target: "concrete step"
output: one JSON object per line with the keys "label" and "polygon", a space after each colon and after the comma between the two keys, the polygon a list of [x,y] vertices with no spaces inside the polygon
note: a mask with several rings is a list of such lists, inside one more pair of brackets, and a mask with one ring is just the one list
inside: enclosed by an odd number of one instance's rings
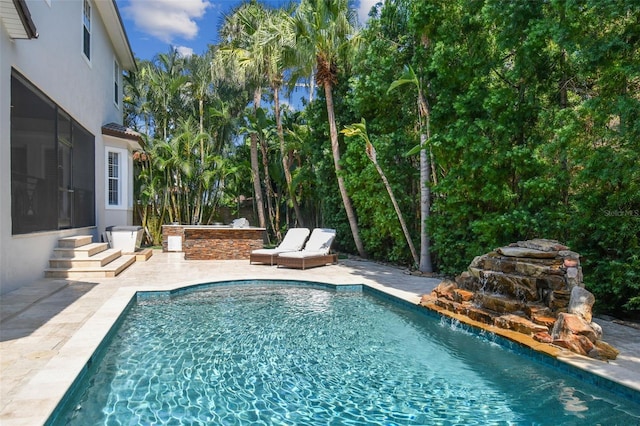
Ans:
{"label": "concrete step", "polygon": [[66,237],[58,240],[58,248],[73,248],[83,246],[91,243],[93,238],[92,235],[82,235],[78,236]]}
{"label": "concrete step", "polygon": [[45,278],[68,278],[72,279],[89,278],[96,278],[115,277],[136,261],[136,255],[122,255],[115,260],[102,267],[86,267],[60,268],[49,268],[45,270]]}
{"label": "concrete step", "polygon": [[153,250],[150,248],[146,248],[144,249],[140,249],[135,252],[136,261],[147,261],[153,254]]}
{"label": "concrete step", "polygon": [[108,249],[108,243],[91,243],[79,247],[69,248],[54,248],[53,259],[85,259],[95,255],[104,251]]}
{"label": "concrete step", "polygon": [[121,250],[112,249],[108,249],[86,258],[60,258],[50,259],[49,262],[50,268],[58,269],[65,268],[100,268],[112,262],[121,256]]}

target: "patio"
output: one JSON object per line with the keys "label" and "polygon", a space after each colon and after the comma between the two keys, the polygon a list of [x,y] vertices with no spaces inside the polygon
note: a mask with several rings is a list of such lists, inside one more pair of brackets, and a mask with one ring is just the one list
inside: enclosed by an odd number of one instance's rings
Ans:
{"label": "patio", "polygon": [[[188,285],[207,282],[249,279],[283,279],[326,282],[333,284],[364,284],[417,304],[421,295],[430,292],[441,280],[410,275],[401,269],[366,261],[340,260],[339,264],[306,270],[286,269],[262,265],[249,265],[248,260],[208,261],[185,261],[181,253],[164,253],[156,250],[149,261],[136,263],[116,278],[105,278],[82,281],[43,279],[2,296],[1,304],[0,345],[1,376],[0,387],[0,423],[6,426],[43,424],[93,352],[136,291],[147,290],[168,290]],[[597,318],[604,331],[604,339],[620,350],[619,358],[609,363],[573,356],[566,361],[640,391],[640,330]]]}

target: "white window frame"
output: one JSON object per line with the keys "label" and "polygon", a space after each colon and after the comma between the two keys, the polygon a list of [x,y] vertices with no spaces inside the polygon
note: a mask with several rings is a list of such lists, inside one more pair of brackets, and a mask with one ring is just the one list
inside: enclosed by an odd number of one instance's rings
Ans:
{"label": "white window frame", "polygon": [[113,100],[115,105],[116,105],[117,109],[120,109],[120,105],[122,98],[122,69],[116,58],[114,58],[114,76],[113,80],[114,86]]}
{"label": "white window frame", "polygon": [[[104,182],[105,200],[105,209],[120,210],[127,209],[129,200],[127,184],[128,180],[128,150],[126,149],[111,147],[105,147],[105,178]],[[111,204],[109,197],[109,181],[114,178],[110,175],[109,164],[109,160],[110,154],[117,154],[119,159],[117,180],[118,202],[115,204]]]}
{"label": "white window frame", "polygon": [[[83,0],[81,10],[81,53],[82,57],[86,60],[89,65],[91,65],[91,59],[93,55],[92,27],[93,15],[93,6],[90,0]],[[85,51],[85,44],[84,37],[85,27],[88,31],[89,37],[89,57],[86,56]],[[88,6],[89,10],[88,23],[88,28],[85,21],[85,7]]]}

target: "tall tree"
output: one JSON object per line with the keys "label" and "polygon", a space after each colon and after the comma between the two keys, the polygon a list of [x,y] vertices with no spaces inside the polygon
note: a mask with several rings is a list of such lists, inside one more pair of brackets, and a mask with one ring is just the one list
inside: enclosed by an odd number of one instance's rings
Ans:
{"label": "tall tree", "polygon": [[[241,82],[253,90],[252,102],[254,116],[260,107],[263,85],[266,84],[263,68],[263,62],[254,60],[255,56],[252,51],[258,47],[255,42],[255,36],[261,23],[268,13],[266,8],[255,0],[251,0],[242,4],[225,17],[220,31],[221,39],[224,40],[218,56],[227,65],[231,64],[232,73],[239,77]],[[262,228],[266,227],[266,223],[263,192],[260,182],[258,147],[258,137],[257,133],[250,133],[250,155],[251,171],[259,223]],[[269,178],[265,175],[265,180]]]}
{"label": "tall tree", "polygon": [[295,14],[294,21],[296,32],[296,50],[299,54],[298,63],[307,64],[315,60],[316,66],[316,81],[319,87],[323,88],[325,95],[333,160],[340,193],[356,247],[360,256],[367,257],[359,232],[357,218],[345,185],[340,158],[340,149],[334,108],[333,89],[338,80],[339,64],[348,64],[348,59],[358,39],[355,23],[355,15],[353,10],[349,8],[348,0],[302,0]]}
{"label": "tall tree", "polygon": [[374,165],[386,188],[395,210],[406,240],[411,252],[415,265],[419,265],[419,259],[403,215],[390,184],[384,172],[378,163],[376,150],[369,138],[365,119],[363,118],[360,123],[355,123],[344,128],[341,132],[349,137],[361,137],[365,143],[365,149],[367,156]]}
{"label": "tall tree", "polygon": [[295,36],[292,19],[286,11],[276,10],[267,14],[256,35],[256,42],[258,46],[252,51],[256,56],[255,60],[265,63],[264,69],[266,78],[272,91],[274,103],[274,113],[280,148],[281,159],[287,186],[287,191],[294,209],[299,226],[304,226],[304,222],[296,195],[296,191],[293,186],[288,153],[285,147],[285,141],[282,123],[280,100],[280,90],[283,85],[284,73],[288,65],[287,60],[290,56],[284,53],[295,49]]}
{"label": "tall tree", "polygon": [[147,77],[149,70],[150,63],[147,61],[138,62],[138,72],[129,72],[124,75],[124,84],[123,88],[124,94],[123,100],[124,110],[124,116],[123,120],[125,125],[149,137],[151,136],[152,119],[153,115],[151,107],[149,82]]}
{"label": "tall tree", "polygon": [[[195,103],[196,113],[198,118],[199,132],[205,132],[205,114],[206,116],[205,106],[212,93],[211,57],[209,52],[201,56],[197,55],[193,55],[185,59],[185,68],[187,75],[187,80],[185,84],[188,93],[190,97]],[[200,152],[204,152],[203,148]]]}
{"label": "tall tree", "polygon": [[[271,182],[271,178],[269,170],[269,156],[267,150],[271,126],[263,108],[259,108],[247,114],[247,125],[245,129],[250,136],[250,143],[253,144],[253,138],[256,137],[261,153],[264,180],[264,184],[266,195],[266,201],[269,221],[271,229],[276,233],[276,237],[280,240],[281,236],[279,232],[280,227],[275,223],[276,219],[276,212],[273,204],[274,192]],[[252,161],[253,163],[253,152],[251,152]],[[256,162],[257,160],[257,152],[256,154]]]}
{"label": "tall tree", "polygon": [[170,129],[175,126],[176,120],[181,116],[183,103],[181,97],[181,91],[187,80],[183,72],[183,60],[178,53],[176,49],[172,49],[167,53],[163,53],[159,54],[154,58],[153,65],[148,68],[148,73],[150,92],[150,99],[155,118],[154,123],[155,125],[154,134],[161,139],[166,141],[169,137]]}
{"label": "tall tree", "polygon": [[[391,84],[388,91],[390,91],[404,84],[410,84],[414,85],[417,91],[418,111],[420,135],[420,145],[418,146],[420,158],[420,197],[421,243],[420,258],[418,264],[419,271],[429,273],[433,271],[431,260],[430,245],[430,238],[427,225],[429,219],[431,206],[430,183],[429,181],[431,148],[430,143],[431,134],[430,127],[430,109],[423,91],[423,85],[411,67],[407,67],[403,76]],[[435,171],[433,174],[435,179]]]}

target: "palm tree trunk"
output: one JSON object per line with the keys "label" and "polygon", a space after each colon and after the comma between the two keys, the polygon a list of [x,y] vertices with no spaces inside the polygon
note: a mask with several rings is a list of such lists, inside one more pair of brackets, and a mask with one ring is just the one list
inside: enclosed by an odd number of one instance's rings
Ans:
{"label": "palm tree trunk", "polygon": [[264,179],[266,194],[268,214],[269,214],[269,221],[271,228],[275,235],[279,235],[279,225],[275,218],[275,212],[273,204],[274,194],[271,183],[269,172],[268,155],[268,151],[266,146],[266,142],[260,141],[260,147],[262,154],[262,159],[264,174]]}
{"label": "palm tree trunk", "polygon": [[376,169],[382,180],[389,195],[395,210],[406,240],[411,252],[414,261],[414,265],[418,265],[419,261],[417,253],[410,234],[407,226],[391,187],[386,176],[377,161],[374,147],[369,143],[367,146],[367,155],[374,164]]}
{"label": "palm tree trunk", "polygon": [[[430,167],[435,180],[435,166],[432,158],[431,165],[429,165],[429,159],[432,155],[431,146],[429,146],[429,154],[424,147],[420,152],[420,266],[417,268],[422,272],[433,272],[433,267],[431,264],[431,241],[427,224],[431,209],[431,192],[429,188],[429,175]],[[431,113],[429,110],[429,106],[420,89],[418,87],[418,107],[419,115],[425,119],[424,130],[420,134],[420,145],[423,146],[431,139]],[[422,123],[420,125],[422,131]]]}
{"label": "palm tree trunk", "polygon": [[[255,206],[258,214],[259,226],[262,228],[266,228],[266,222],[265,217],[263,196],[260,181],[259,167],[258,150],[258,136],[256,133],[252,133],[250,137],[250,156],[252,176],[255,196]],[[257,88],[254,92],[254,115],[260,103],[261,93],[260,88]]]}
{"label": "palm tree trunk", "polygon": [[279,139],[282,162],[289,195],[290,196],[299,226],[304,227],[303,219],[300,210],[296,195],[292,183],[292,178],[289,166],[289,159],[285,149],[285,144],[282,123],[280,114],[279,91],[278,86],[273,86],[274,106],[277,131]]}
{"label": "palm tree trunk", "polygon": [[[204,132],[204,101],[203,97],[198,98],[199,110],[199,132],[198,136],[200,140],[200,173],[204,172],[205,156],[205,141],[202,136]],[[201,180],[198,185],[198,193],[196,199],[196,204],[194,208],[194,212],[192,222],[195,224],[202,224],[202,203],[204,188]]]}
{"label": "palm tree trunk", "polygon": [[[199,108],[199,129],[200,133],[204,133],[204,100],[201,96],[198,100]],[[201,155],[205,156],[204,155],[204,149],[202,149],[202,151]],[[201,147],[203,147],[203,142],[201,142]]]}
{"label": "palm tree trunk", "polygon": [[428,154],[424,146],[430,139],[430,113],[429,106],[420,89],[418,91],[418,99],[419,115],[425,118],[424,129],[421,133],[421,145],[423,148],[420,152],[420,185],[421,197],[420,201],[421,209],[421,250],[419,270],[424,273],[425,272],[429,273],[433,271],[432,267],[430,249],[430,239],[427,224],[430,214],[430,202],[429,171],[430,167],[435,180],[435,166],[432,159],[430,166],[429,158],[432,156],[430,145]]}
{"label": "palm tree trunk", "polygon": [[366,258],[366,253],[362,242],[359,235],[359,231],[355,214],[349,197],[346,188],[342,174],[340,162],[340,153],[338,139],[338,135],[335,118],[334,105],[332,95],[332,87],[330,81],[325,81],[324,86],[327,108],[328,118],[330,129],[330,135],[333,158],[339,189],[350,226],[357,251],[361,257]]}
{"label": "palm tree trunk", "polygon": [[[429,156],[425,148],[420,151],[420,199],[421,233],[421,244],[419,268],[420,272],[433,272],[430,253],[430,238],[427,223],[430,213],[430,196],[429,177],[430,169],[429,162]],[[421,133],[421,146],[427,141],[427,134]]]}

